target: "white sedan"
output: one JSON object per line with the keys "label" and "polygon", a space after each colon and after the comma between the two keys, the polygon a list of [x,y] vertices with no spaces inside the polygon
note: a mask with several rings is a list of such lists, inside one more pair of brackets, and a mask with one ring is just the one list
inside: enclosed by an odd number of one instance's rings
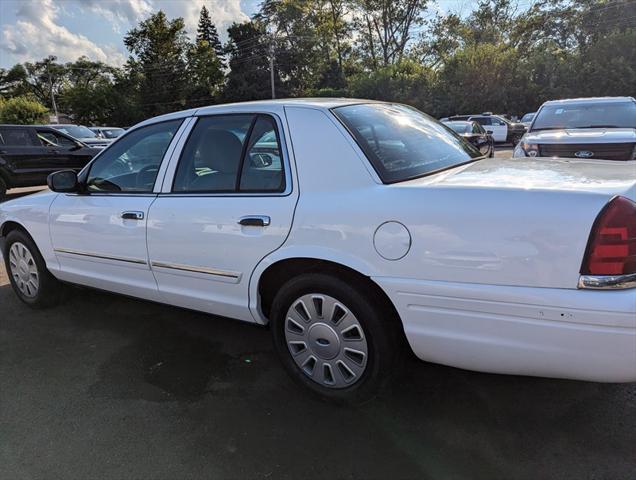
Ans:
{"label": "white sedan", "polygon": [[586,160],[488,159],[458,135],[428,116],[403,105],[342,99],[301,99],[214,106],[170,114],[139,123],[102,152],[79,175],[67,170],[49,176],[49,191],[14,200],[0,205],[0,233],[6,267],[18,298],[36,308],[58,302],[64,283],[78,284],[269,326],[277,352],[292,378],[325,398],[356,402],[370,397],[390,378],[406,345],[423,360],[479,371],[611,382],[636,382],[636,172],[633,165]]}

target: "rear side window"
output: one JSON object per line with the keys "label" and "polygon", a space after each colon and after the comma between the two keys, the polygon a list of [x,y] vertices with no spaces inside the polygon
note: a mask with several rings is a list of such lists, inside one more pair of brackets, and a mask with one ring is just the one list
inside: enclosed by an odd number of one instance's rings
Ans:
{"label": "rear side window", "polygon": [[349,131],[374,167],[385,184],[407,180],[457,166],[481,157],[481,153],[466,140],[452,132],[436,120],[412,108],[400,104],[360,104],[334,108],[333,112]]}
{"label": "rear side window", "polygon": [[206,117],[199,119],[184,148],[177,168],[172,192],[197,193],[280,192],[284,190],[283,164],[279,138],[275,122],[272,117],[265,115],[244,114],[239,115],[221,115]]}
{"label": "rear side window", "polygon": [[9,146],[32,146],[34,145],[29,131],[25,129],[19,129],[0,129],[0,141],[2,141],[2,144]]}

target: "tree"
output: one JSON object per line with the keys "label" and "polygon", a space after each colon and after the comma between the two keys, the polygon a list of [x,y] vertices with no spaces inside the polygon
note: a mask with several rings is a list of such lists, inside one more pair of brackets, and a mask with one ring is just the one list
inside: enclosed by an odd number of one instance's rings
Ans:
{"label": "tree", "polygon": [[413,29],[423,22],[422,15],[426,8],[427,0],[355,0],[356,12],[356,27],[359,33],[359,45],[362,54],[367,57],[371,67],[376,68],[381,65],[385,66],[401,61],[404,57],[409,43],[413,38]]}
{"label": "tree", "polygon": [[186,88],[188,84],[186,65],[186,58],[189,47],[183,19],[179,18],[168,20],[164,12],[159,11],[140,23],[139,26],[129,31],[124,38],[124,43],[132,55],[127,62],[126,68],[131,76],[139,80],[139,98],[141,102],[139,106],[144,117],[154,116],[184,108],[186,101]]}
{"label": "tree", "polygon": [[202,6],[197,30],[197,39],[196,37],[197,44],[202,41],[206,41],[208,45],[212,47],[223,69],[225,66],[225,51],[219,39],[218,33],[216,28],[210,17],[208,9],[204,6]]}
{"label": "tree", "polygon": [[[256,20],[243,23],[235,23],[228,29],[229,39],[227,49],[229,56],[229,65],[230,69],[222,96],[224,101],[244,101],[270,98],[271,94],[270,85],[269,46],[264,25]],[[279,96],[286,96],[278,73],[276,73],[275,84]]]}
{"label": "tree", "polygon": [[114,76],[118,70],[101,62],[94,62],[85,57],[81,57],[75,62],[70,62],[65,65],[66,73],[66,78],[60,93],[58,102],[61,110],[72,115],[77,123],[94,124],[100,124],[107,123],[114,109],[115,98],[122,93],[114,90]]}
{"label": "tree", "polygon": [[48,109],[36,100],[25,96],[21,96],[2,101],[0,104],[0,123],[27,125],[43,123],[47,122]]}

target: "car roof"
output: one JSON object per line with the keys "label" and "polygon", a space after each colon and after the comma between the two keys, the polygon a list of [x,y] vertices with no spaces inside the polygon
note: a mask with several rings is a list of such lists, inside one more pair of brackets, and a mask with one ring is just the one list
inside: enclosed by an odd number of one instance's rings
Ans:
{"label": "car roof", "polygon": [[251,101],[220,104],[201,107],[180,111],[170,113],[148,119],[137,124],[132,128],[135,128],[165,121],[180,119],[192,116],[214,114],[215,112],[224,113],[234,113],[266,111],[275,111],[285,107],[298,106],[327,110],[343,106],[350,105],[368,103],[398,103],[396,102],[382,102],[374,100],[343,98],[317,97],[319,98],[293,98]]}
{"label": "car roof", "polygon": [[474,122],[470,120],[446,120],[442,122],[444,123],[463,124],[471,124]]}
{"label": "car roof", "polygon": [[626,96],[618,97],[612,97],[608,96],[606,97],[586,97],[577,98],[565,99],[546,101],[543,105],[575,104],[580,103],[618,103],[632,101],[636,101],[633,97]]}

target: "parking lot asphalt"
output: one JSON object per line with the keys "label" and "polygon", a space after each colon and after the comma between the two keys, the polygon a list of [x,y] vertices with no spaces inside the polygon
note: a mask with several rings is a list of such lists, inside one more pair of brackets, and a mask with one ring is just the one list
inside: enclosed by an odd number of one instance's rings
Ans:
{"label": "parking lot asphalt", "polygon": [[604,384],[475,373],[411,360],[397,373],[393,387],[379,399],[360,407],[338,407],[310,398],[290,381],[275,357],[267,329],[223,318],[84,289],[72,289],[70,297],[59,307],[35,312],[19,302],[12,292],[4,268],[0,266],[0,479],[183,479],[189,478],[340,479],[482,479],[636,479],[636,384]]}

